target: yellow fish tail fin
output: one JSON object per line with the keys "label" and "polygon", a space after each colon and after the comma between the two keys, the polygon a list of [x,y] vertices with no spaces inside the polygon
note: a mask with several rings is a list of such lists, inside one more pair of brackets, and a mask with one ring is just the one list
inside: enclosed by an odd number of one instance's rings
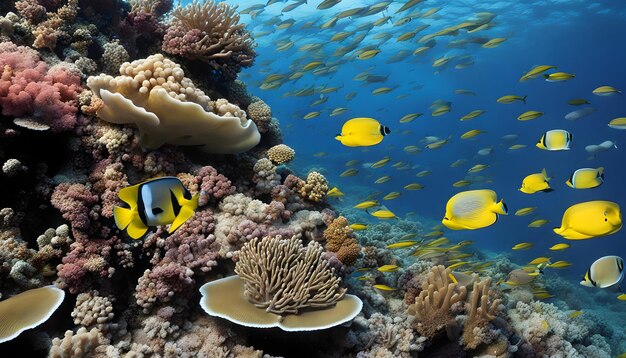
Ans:
{"label": "yellow fish tail fin", "polygon": [[603,181],[604,179],[604,167],[600,167],[597,169],[598,173],[598,177],[602,179]]}
{"label": "yellow fish tail fin", "polygon": [[147,231],[148,227],[144,225],[138,217],[130,223],[127,228],[127,232],[130,237],[134,239],[138,239],[142,237]]}
{"label": "yellow fish tail fin", "polygon": [[137,212],[128,208],[118,207],[120,206],[113,206],[113,214],[116,225],[120,230],[125,230],[130,224],[138,216]]}
{"label": "yellow fish tail fin", "polygon": [[508,208],[504,202],[502,198],[499,202],[494,205],[494,207],[493,212],[497,214],[506,215],[508,214]]}
{"label": "yellow fish tail fin", "polygon": [[139,185],[134,185],[132,186],[126,187],[119,190],[118,195],[121,200],[128,204],[132,208],[136,207],[139,193],[138,192]]}
{"label": "yellow fish tail fin", "polygon": [[182,206],[178,215],[174,220],[170,226],[168,232],[171,233],[173,232],[190,218],[194,215],[195,212],[191,207],[187,206]]}
{"label": "yellow fish tail fin", "polygon": [[547,183],[549,181],[553,178],[549,176],[546,169],[544,167],[541,172],[544,177]]}

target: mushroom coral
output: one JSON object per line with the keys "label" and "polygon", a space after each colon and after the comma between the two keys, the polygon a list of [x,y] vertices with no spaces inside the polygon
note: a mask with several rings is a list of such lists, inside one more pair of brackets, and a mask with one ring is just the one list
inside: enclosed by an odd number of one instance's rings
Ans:
{"label": "mushroom coral", "polygon": [[180,66],[160,54],[156,54],[143,59],[123,64],[120,68],[120,76],[114,77],[102,74],[88,78],[87,83],[97,97],[102,98],[103,106],[95,112],[102,119],[108,122],[119,124],[135,123],[140,131],[140,144],[146,149],[155,149],[165,144],[200,146],[204,152],[218,154],[231,154],[244,152],[256,146],[260,140],[260,134],[254,122],[247,118],[245,111],[223,99],[212,101],[186,77]]}
{"label": "mushroom coral", "polygon": [[51,285],[25,291],[0,302],[0,344],[13,339],[26,330],[34,328],[48,320],[53,313],[61,304],[65,296],[64,291],[56,287]]}
{"label": "mushroom coral", "polygon": [[340,287],[341,279],[334,275],[334,271],[323,257],[323,248],[316,242],[311,242],[304,248],[301,241],[295,237],[285,240],[278,236],[251,240],[242,247],[235,270],[237,275],[204,284],[200,289],[202,296],[200,303],[203,309],[210,315],[221,317],[241,325],[259,328],[278,327],[286,331],[305,331],[325,329],[344,323],[352,319],[361,311],[362,303],[358,297],[345,294],[345,289]]}

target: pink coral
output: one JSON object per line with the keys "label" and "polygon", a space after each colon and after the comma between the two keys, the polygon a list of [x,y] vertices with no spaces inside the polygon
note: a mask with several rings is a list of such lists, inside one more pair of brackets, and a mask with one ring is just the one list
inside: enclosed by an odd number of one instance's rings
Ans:
{"label": "pink coral", "polygon": [[51,202],[54,207],[61,211],[62,215],[65,220],[69,221],[73,231],[80,230],[88,230],[90,223],[90,213],[92,208],[98,201],[98,197],[90,192],[90,190],[83,184],[60,183],[55,189],[51,197]]}
{"label": "pink coral", "polygon": [[58,274],[58,283],[62,288],[66,288],[72,293],[77,293],[83,291],[91,285],[91,279],[99,277],[110,277],[114,272],[109,263],[112,247],[115,245],[116,237],[108,240],[96,239],[82,239],[71,244],[71,252],[64,257],[61,264],[57,266]]}
{"label": "pink coral", "polygon": [[40,60],[37,52],[29,48],[15,45],[11,43],[5,42],[0,44],[0,71],[2,71],[0,79],[0,105],[4,115],[17,117],[26,116],[31,116],[49,126],[54,131],[60,131],[73,129],[76,123],[77,101],[78,94],[81,90],[79,75],[60,65],[49,68],[46,63]]}
{"label": "pink coral", "polygon": [[212,201],[218,200],[235,192],[236,188],[232,185],[230,180],[225,176],[217,172],[217,170],[210,166],[206,166],[199,169],[196,173],[196,177],[195,182],[200,184],[200,189],[199,206],[203,206]]}

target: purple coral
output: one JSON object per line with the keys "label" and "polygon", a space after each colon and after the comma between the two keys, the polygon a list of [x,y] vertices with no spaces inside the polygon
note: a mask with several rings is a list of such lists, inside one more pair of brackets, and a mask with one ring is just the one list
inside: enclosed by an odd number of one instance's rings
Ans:
{"label": "purple coral", "polygon": [[203,206],[211,202],[222,198],[235,192],[235,188],[227,177],[217,172],[217,170],[210,166],[206,166],[199,169],[196,174],[195,182],[200,184],[199,206]]}
{"label": "purple coral", "polygon": [[92,194],[88,188],[82,184],[60,183],[55,189],[51,197],[51,202],[54,207],[61,211],[63,218],[69,222],[73,230],[74,236],[81,236],[76,234],[76,230],[88,230],[90,223],[90,216],[92,208],[98,201],[98,196]]}
{"label": "purple coral", "polygon": [[37,52],[29,48],[15,45],[9,42],[2,42],[0,46],[0,68],[2,72],[0,79],[0,105],[2,109],[2,114],[15,117],[30,116],[47,125],[55,132],[73,129],[76,123],[77,103],[78,92],[82,91],[79,75],[60,65],[49,68],[45,62],[41,61]]}

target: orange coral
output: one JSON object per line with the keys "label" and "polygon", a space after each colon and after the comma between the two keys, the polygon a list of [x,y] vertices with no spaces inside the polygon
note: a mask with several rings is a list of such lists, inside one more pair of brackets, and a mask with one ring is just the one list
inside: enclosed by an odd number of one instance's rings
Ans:
{"label": "orange coral", "polygon": [[346,265],[353,265],[360,254],[361,248],[354,236],[353,230],[349,226],[347,219],[340,215],[338,218],[334,219],[323,233],[323,236],[326,241],[326,248],[328,251],[335,252],[339,260]]}

